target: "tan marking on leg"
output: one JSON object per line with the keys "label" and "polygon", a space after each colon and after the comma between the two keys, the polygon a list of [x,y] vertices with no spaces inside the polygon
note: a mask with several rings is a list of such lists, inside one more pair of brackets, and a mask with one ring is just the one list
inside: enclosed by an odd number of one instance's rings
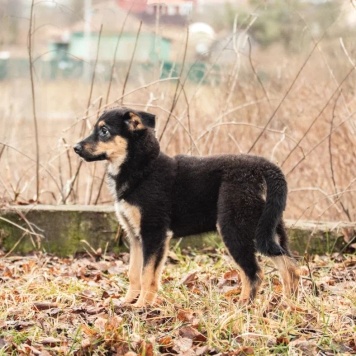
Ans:
{"label": "tan marking on leg", "polygon": [[278,269],[282,279],[284,287],[285,293],[287,296],[297,293],[300,274],[300,272],[292,258],[284,255],[282,256],[271,257],[271,259],[275,265]]}
{"label": "tan marking on leg", "polygon": [[116,214],[120,224],[126,232],[130,242],[130,250],[129,273],[129,287],[124,299],[124,302],[131,303],[139,296],[141,289],[141,282],[143,263],[143,258],[142,243],[140,240],[140,234],[141,214],[139,208],[126,202],[124,199],[115,203]]}
{"label": "tan marking on leg", "polygon": [[142,243],[136,238],[130,239],[130,250],[129,273],[128,272],[129,279],[129,287],[124,299],[124,302],[129,303],[133,302],[137,298],[140,293],[141,287],[141,277],[143,261]]}
{"label": "tan marking on leg", "polygon": [[245,273],[241,268],[239,268],[242,287],[241,294],[239,299],[239,303],[243,305],[252,302],[256,296],[263,279],[264,275],[262,271],[261,270],[257,272],[257,277],[256,281],[255,281],[251,283],[251,282]]}
{"label": "tan marking on leg", "polygon": [[153,304],[156,298],[157,292],[159,287],[157,278],[154,267],[155,263],[154,257],[143,269],[141,279],[142,283],[141,284],[141,289],[139,298],[133,307],[143,307],[147,305]]}
{"label": "tan marking on leg", "polygon": [[256,296],[262,283],[264,276],[264,274],[262,270],[259,270],[257,273],[257,277],[256,281],[254,281],[251,287],[251,291],[250,300],[252,301]]}
{"label": "tan marking on leg", "polygon": [[163,255],[156,268],[155,267],[156,260],[157,256],[153,256],[153,257],[145,267],[143,268],[141,280],[141,288],[140,297],[134,305],[134,307],[142,307],[154,304],[159,288],[160,288],[161,276],[168,252],[169,242],[172,236],[172,232],[168,232],[164,248]]}
{"label": "tan marking on leg", "polygon": [[240,287],[242,288],[241,293],[239,300],[240,304],[246,304],[249,302],[251,291],[251,285],[246,275],[242,269],[239,269],[241,281],[242,286]]}

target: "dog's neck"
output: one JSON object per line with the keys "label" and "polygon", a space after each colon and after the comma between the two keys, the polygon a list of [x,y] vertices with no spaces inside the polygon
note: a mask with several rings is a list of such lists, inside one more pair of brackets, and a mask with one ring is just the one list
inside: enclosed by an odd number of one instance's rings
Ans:
{"label": "dog's neck", "polygon": [[109,187],[117,200],[124,199],[139,186],[142,180],[148,176],[152,170],[154,162],[159,155],[160,151],[158,142],[150,136],[146,136],[137,146],[128,147],[128,152],[126,157],[121,157],[112,162],[109,163],[107,172],[108,174],[108,179]]}

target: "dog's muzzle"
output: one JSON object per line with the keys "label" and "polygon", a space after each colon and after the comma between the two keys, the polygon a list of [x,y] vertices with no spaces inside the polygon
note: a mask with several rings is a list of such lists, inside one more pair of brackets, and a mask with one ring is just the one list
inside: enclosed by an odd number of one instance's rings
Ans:
{"label": "dog's muzzle", "polygon": [[79,143],[77,143],[73,148],[75,152],[76,153],[81,156],[81,155],[83,151],[83,146]]}
{"label": "dog's muzzle", "polygon": [[73,148],[76,154],[77,154],[86,161],[89,162],[102,160],[106,160],[107,158],[105,153],[101,153],[96,155],[86,149],[85,145],[85,141],[83,145],[83,141],[78,143],[73,147]]}

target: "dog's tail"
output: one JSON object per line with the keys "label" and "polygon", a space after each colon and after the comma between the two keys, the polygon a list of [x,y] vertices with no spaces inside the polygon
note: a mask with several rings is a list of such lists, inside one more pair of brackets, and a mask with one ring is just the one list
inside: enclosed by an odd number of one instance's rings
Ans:
{"label": "dog's tail", "polygon": [[282,223],[282,215],[286,206],[287,194],[287,183],[284,175],[278,166],[270,165],[262,172],[267,186],[266,203],[256,228],[256,247],[259,252],[267,256],[289,255],[289,252],[284,250],[275,240],[277,226]]}

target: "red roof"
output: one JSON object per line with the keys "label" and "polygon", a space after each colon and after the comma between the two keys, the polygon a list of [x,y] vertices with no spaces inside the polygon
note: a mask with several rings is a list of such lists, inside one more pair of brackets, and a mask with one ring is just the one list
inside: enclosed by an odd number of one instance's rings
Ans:
{"label": "red roof", "polygon": [[147,0],[117,0],[119,6],[122,8],[129,10],[133,12],[140,12],[144,11],[147,5]]}

